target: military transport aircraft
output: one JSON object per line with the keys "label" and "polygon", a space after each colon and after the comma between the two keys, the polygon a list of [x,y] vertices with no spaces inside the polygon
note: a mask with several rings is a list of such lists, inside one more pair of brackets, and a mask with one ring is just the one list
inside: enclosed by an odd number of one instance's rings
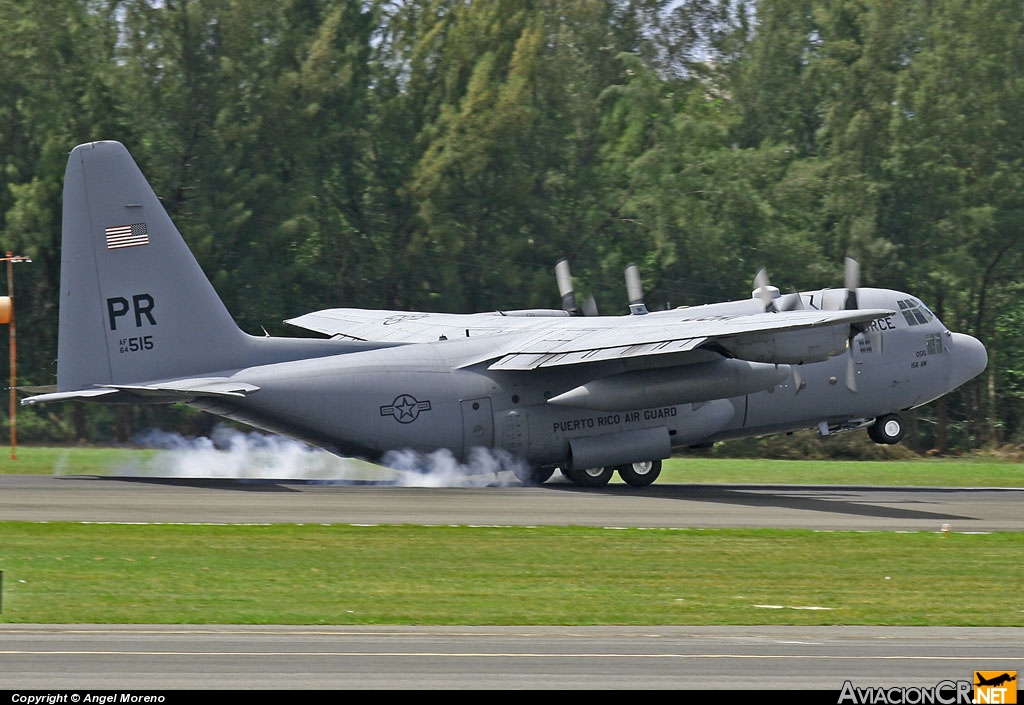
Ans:
{"label": "military transport aircraft", "polygon": [[877,443],[898,443],[905,429],[899,412],[927,403],[977,376],[987,365],[986,349],[975,338],[949,331],[918,298],[898,291],[859,287],[856,263],[849,261],[845,287],[782,295],[759,273],[751,299],[648,313],[634,274],[629,275],[630,315],[578,315],[566,264],[557,266],[564,309],[455,314],[329,308],[287,322],[326,335],[327,339],[255,337],[239,330],[125,147],[113,141],[79,145],[71,153],[65,177],[57,390],[24,399],[25,404],[61,401],[186,404],[326,448],[339,454],[377,460],[392,449],[430,452],[444,448],[465,459],[473,448],[496,449],[524,461],[521,480],[543,483],[557,467],[578,486],[604,486],[615,471],[631,486],[651,484],[674,449],[739,437],[817,428],[823,435],[863,426]]}

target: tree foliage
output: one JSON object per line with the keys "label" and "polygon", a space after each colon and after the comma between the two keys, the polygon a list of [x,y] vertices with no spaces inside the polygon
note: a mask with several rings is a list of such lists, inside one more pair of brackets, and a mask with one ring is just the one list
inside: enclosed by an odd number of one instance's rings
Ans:
{"label": "tree foliage", "polygon": [[[129,147],[242,328],[283,333],[280,320],[322,306],[357,306],[462,311],[559,305],[550,267],[559,256],[571,256],[583,293],[596,293],[603,313],[625,310],[621,268],[639,262],[652,307],[746,296],[755,270],[765,265],[781,287],[839,286],[844,254],[861,259],[866,283],[915,291],[952,327],[981,337],[992,353],[987,375],[921,415],[912,444],[944,450],[1019,440],[1024,428],[1024,356],[1016,342],[1024,312],[1018,273],[1024,263],[1024,14],[1018,0],[402,0],[56,0],[42,5],[0,0],[0,226],[4,247],[35,260],[16,271],[22,384],[54,382],[62,174],[67,151],[92,139],[119,139]],[[166,411],[93,412],[87,424],[79,412],[51,409],[27,422],[36,438],[123,437]]]}

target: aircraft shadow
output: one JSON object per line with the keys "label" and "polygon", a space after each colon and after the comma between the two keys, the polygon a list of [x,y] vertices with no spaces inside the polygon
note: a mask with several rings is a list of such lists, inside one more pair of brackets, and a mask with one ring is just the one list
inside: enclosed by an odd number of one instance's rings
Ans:
{"label": "aircraft shadow", "polygon": [[205,489],[253,492],[301,492],[300,488],[286,486],[289,485],[303,484],[304,481],[284,480],[217,478],[172,478],[129,476],[94,476],[77,475],[73,476],[64,476],[68,479],[80,479],[99,480],[109,482],[125,482]]}
{"label": "aircraft shadow", "polygon": [[[905,495],[971,491],[963,489],[817,486],[803,485],[714,485],[692,484],[658,485],[638,489],[622,485],[612,485],[601,488],[581,488],[568,484],[552,483],[544,486],[556,491],[599,493],[610,495],[644,496],[652,498],[706,502],[759,508],[772,507],[787,509],[893,519],[925,519],[938,521],[971,520],[975,517],[948,513],[872,504],[870,494],[887,495],[897,491]],[[891,498],[880,498],[878,502],[892,502]],[[809,496],[810,492],[830,496]],[[925,504],[929,501],[910,499]],[[854,493],[858,496],[854,499],[849,496]],[[909,500],[900,500],[902,505]]]}

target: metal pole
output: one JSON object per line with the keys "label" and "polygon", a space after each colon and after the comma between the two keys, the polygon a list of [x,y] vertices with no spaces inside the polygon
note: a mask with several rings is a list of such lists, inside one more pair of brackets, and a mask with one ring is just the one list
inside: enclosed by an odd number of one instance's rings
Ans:
{"label": "metal pole", "polygon": [[10,383],[9,398],[10,414],[11,460],[16,460],[17,431],[16,426],[16,338],[14,305],[13,262],[13,253],[9,251],[6,253],[8,290],[11,306],[11,316],[9,324]]}

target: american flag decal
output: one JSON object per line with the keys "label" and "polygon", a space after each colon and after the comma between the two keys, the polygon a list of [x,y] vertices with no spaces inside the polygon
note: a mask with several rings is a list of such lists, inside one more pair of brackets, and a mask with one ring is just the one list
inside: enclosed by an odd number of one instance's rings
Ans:
{"label": "american flag decal", "polygon": [[148,245],[149,241],[146,223],[135,223],[135,224],[107,227],[105,231],[106,243],[109,250]]}

